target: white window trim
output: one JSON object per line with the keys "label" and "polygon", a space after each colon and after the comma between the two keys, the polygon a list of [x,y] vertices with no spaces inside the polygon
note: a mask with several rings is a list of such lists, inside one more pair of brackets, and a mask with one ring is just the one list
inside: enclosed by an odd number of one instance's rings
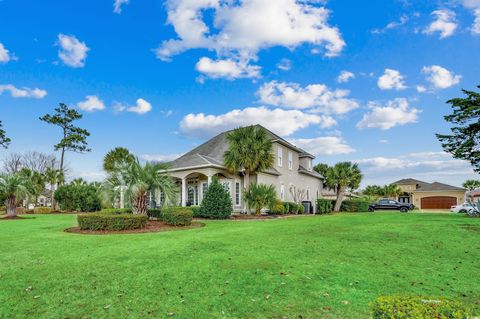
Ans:
{"label": "white window trim", "polygon": [[281,146],[278,146],[277,151],[277,159],[278,159],[277,161],[278,167],[283,167],[283,150]]}
{"label": "white window trim", "polygon": [[293,170],[293,152],[289,151],[288,154],[288,166],[289,170]]}

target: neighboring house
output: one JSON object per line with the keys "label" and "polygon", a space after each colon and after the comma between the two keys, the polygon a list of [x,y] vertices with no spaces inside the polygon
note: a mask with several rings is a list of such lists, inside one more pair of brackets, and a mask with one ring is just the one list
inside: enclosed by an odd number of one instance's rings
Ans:
{"label": "neighboring house", "polygon": [[[235,212],[244,210],[242,197],[245,184],[242,172],[231,173],[223,166],[223,156],[229,145],[226,137],[228,132],[223,132],[170,163],[169,173],[176,179],[180,189],[180,195],[176,203],[182,206],[200,205],[204,194],[213,177],[218,176],[220,183],[230,192]],[[250,176],[250,183],[254,182],[274,185],[276,189],[278,198],[283,201],[294,201],[293,193],[303,192],[304,197],[299,200],[310,201],[314,206],[321,195],[323,177],[313,170],[312,161],[315,157],[283,139],[277,135],[261,126],[256,125],[266,131],[272,140],[275,159],[274,166],[266,171]],[[158,197],[156,202],[162,202]]]}
{"label": "neighboring house", "polygon": [[466,189],[436,182],[429,183],[409,178],[397,181],[392,184],[397,184],[402,191],[398,199],[401,203],[411,203],[421,209],[449,209],[452,205],[462,204],[466,198]]}
{"label": "neighboring house", "polygon": [[467,194],[471,201],[476,202],[480,201],[480,189],[476,189],[468,192],[468,194]]}

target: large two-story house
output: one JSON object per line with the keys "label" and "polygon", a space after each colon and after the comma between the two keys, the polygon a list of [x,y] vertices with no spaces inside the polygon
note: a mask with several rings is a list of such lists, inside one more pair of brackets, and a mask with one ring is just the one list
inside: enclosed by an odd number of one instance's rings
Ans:
{"label": "large two-story house", "polygon": [[[243,172],[230,172],[223,166],[223,156],[228,147],[227,132],[223,132],[170,163],[169,173],[176,179],[180,189],[178,202],[181,206],[200,205],[204,194],[213,177],[217,176],[226,189],[230,192],[235,212],[243,211],[242,193],[245,188]],[[257,125],[260,129],[264,129],[272,140],[275,163],[273,167],[250,177],[250,182],[275,185],[278,198],[283,201],[310,201],[312,205],[316,205],[316,201],[321,195],[323,177],[313,170],[312,161],[315,157],[261,126]]]}

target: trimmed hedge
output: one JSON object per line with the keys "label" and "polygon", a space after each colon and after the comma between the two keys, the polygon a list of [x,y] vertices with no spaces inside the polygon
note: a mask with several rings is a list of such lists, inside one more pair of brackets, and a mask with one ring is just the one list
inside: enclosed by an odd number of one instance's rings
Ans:
{"label": "trimmed hedge", "polygon": [[344,200],[342,203],[341,207],[341,211],[344,212],[368,212],[369,204],[370,203],[366,201],[352,200]]}
{"label": "trimmed hedge", "polygon": [[35,214],[49,214],[55,212],[55,210],[50,207],[34,207],[33,212]]}
{"label": "trimmed hedge", "polygon": [[[130,208],[122,208],[124,209],[118,208],[110,208],[106,209],[102,209],[99,213],[106,214],[132,214],[132,209]],[[154,218],[161,219],[161,209],[148,209],[147,216],[150,218]]]}
{"label": "trimmed hedge", "polygon": [[325,199],[319,198],[321,199],[317,199],[316,206],[316,214],[328,214],[332,212],[333,210],[335,201],[333,200]]}
{"label": "trimmed hedge", "polygon": [[468,309],[459,302],[443,298],[433,298],[413,296],[386,296],[382,297],[380,296],[372,306],[372,319],[388,319],[392,318],[399,319],[409,319],[413,318],[418,319],[429,319],[433,318],[452,319],[467,319],[472,317],[472,315]]}
{"label": "trimmed hedge", "polygon": [[95,212],[101,210],[101,202],[98,190],[94,185],[77,185],[70,184],[59,186],[55,192],[54,197],[56,201],[59,205],[62,210],[67,211],[90,212]]}
{"label": "trimmed hedge", "polygon": [[115,214],[95,213],[90,214],[81,214],[77,216],[78,223],[81,230],[92,230],[96,231],[100,230],[115,231],[125,230],[140,229],[145,228],[149,217],[143,215],[123,214]]}
{"label": "trimmed hedge", "polygon": [[187,207],[167,207],[162,209],[162,219],[166,224],[176,226],[190,226],[193,218],[193,212],[191,208]]}

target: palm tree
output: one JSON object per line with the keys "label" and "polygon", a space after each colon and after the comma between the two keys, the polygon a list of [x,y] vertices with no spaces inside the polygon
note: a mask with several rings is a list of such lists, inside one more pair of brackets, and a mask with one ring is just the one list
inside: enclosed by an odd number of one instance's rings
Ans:
{"label": "palm tree", "polygon": [[227,139],[229,146],[224,155],[224,166],[233,173],[237,173],[242,170],[245,177],[245,187],[248,191],[250,185],[249,181],[250,175],[259,172],[264,171],[272,167],[274,163],[273,145],[271,140],[266,131],[262,128],[255,126],[248,126],[235,129],[227,134]]}
{"label": "palm tree", "polygon": [[252,183],[248,191],[244,195],[244,199],[249,209],[250,208],[255,208],[256,215],[260,215],[263,208],[267,208],[272,209],[274,208],[277,202],[276,191],[273,185],[260,184]]}
{"label": "palm tree", "polygon": [[0,195],[4,202],[6,207],[7,217],[13,218],[17,216],[16,209],[18,201],[22,200],[26,198],[31,195],[32,188],[32,184],[30,180],[24,175],[19,173],[14,173],[12,174],[4,174],[0,175]]}
{"label": "palm tree", "polygon": [[382,188],[381,193],[384,196],[390,198],[397,198],[402,192],[398,185],[394,184],[389,184],[391,185],[386,185]]}
{"label": "palm tree", "polygon": [[357,163],[354,164],[350,162],[341,162],[332,167],[329,168],[326,175],[326,185],[331,188],[336,189],[337,197],[334,209],[336,212],[340,211],[341,205],[345,196],[345,192],[349,189],[353,190],[359,187],[363,176],[362,175]]}
{"label": "palm tree", "polygon": [[51,205],[52,209],[55,209],[56,205],[54,198],[55,188],[56,184],[61,184],[64,180],[64,176],[61,170],[53,168],[54,167],[47,167],[44,174],[46,182],[50,185],[51,199]]}
{"label": "palm tree", "polygon": [[134,162],[135,160],[134,154],[133,156],[128,149],[121,147],[117,147],[112,150],[109,151],[105,156],[103,162],[103,167],[105,171],[109,173],[113,171],[123,162]]}
{"label": "palm tree", "polygon": [[69,183],[72,185],[77,186],[84,186],[88,184],[83,178],[77,178],[73,180]]}
{"label": "palm tree", "polygon": [[108,192],[121,186],[125,187],[125,195],[130,199],[133,213],[138,214],[146,215],[148,211],[148,196],[151,192],[160,191],[164,194],[166,199],[171,198],[176,195],[176,186],[174,181],[168,173],[163,173],[168,169],[168,165],[161,163],[147,163],[143,166],[137,158],[133,161],[129,162],[124,162],[117,166],[115,170],[111,172],[105,184],[105,191]]}
{"label": "palm tree", "polygon": [[467,180],[461,185],[469,191],[476,190],[474,189],[480,188],[480,180]]}

